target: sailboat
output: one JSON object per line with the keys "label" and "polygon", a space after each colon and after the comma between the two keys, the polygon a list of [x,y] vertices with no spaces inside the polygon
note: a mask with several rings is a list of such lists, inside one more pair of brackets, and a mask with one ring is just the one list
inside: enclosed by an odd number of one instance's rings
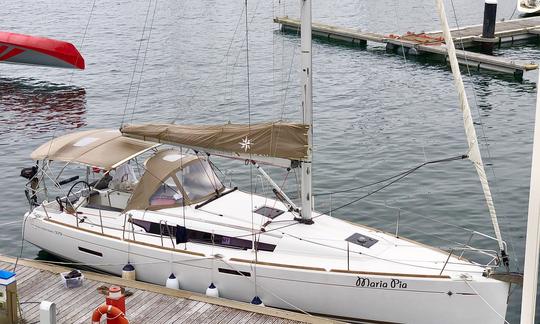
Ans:
{"label": "sailboat", "polygon": [[[506,246],[501,237],[468,106],[459,74],[451,37],[447,38],[448,50],[460,95],[469,144],[468,157],[479,172],[494,225],[500,253],[471,248],[467,243],[464,248],[488,258],[489,262],[481,263],[466,259],[461,254],[445,251],[359,224],[353,224],[314,210],[311,176],[313,126],[312,101],[311,0],[301,0],[301,69],[303,123],[294,123],[281,121],[257,124],[193,125],[161,124],[123,125],[119,130],[109,129],[87,130],[63,135],[40,146],[30,155],[37,165],[23,170],[21,175],[29,180],[25,192],[32,209],[24,215],[23,229],[24,239],[42,249],[66,259],[120,276],[124,264],[135,268],[137,280],[163,285],[167,278],[176,278],[181,289],[354,322],[389,323],[504,323],[510,284],[497,270],[508,265]],[[239,160],[254,172],[258,172],[272,189],[273,197],[266,197],[225,185],[216,172],[212,160],[214,156]],[[264,170],[269,165],[301,170],[300,204],[296,203]],[[450,36],[441,0],[439,6],[446,38]],[[68,170],[69,166],[84,166],[80,175]],[[90,181],[93,174],[99,174],[97,181]]]}

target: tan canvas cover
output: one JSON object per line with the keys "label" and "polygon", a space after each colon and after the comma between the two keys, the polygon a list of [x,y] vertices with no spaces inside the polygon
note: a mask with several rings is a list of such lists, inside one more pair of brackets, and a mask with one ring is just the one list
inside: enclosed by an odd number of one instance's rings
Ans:
{"label": "tan canvas cover", "polygon": [[210,125],[192,125],[158,124],[126,125],[120,131],[125,135],[135,138],[162,143],[176,144],[190,147],[242,154],[250,154],[294,160],[304,160],[307,156],[308,145],[307,140],[308,125],[282,122],[246,125],[240,124]]}
{"label": "tan canvas cover", "polygon": [[73,162],[100,167],[108,170],[129,159],[155,146],[154,144],[131,138],[123,137],[120,131],[111,129],[97,129],[77,132],[61,136],[50,141],[42,145],[30,154],[33,160],[41,160],[46,159],[58,161]]}
{"label": "tan canvas cover", "polygon": [[148,208],[150,198],[158,188],[161,185],[166,181],[168,177],[180,170],[191,162],[199,158],[193,155],[181,156],[180,153],[176,150],[169,149],[160,151],[146,161],[145,166],[145,171],[138,183],[126,207],[126,210],[144,210]]}

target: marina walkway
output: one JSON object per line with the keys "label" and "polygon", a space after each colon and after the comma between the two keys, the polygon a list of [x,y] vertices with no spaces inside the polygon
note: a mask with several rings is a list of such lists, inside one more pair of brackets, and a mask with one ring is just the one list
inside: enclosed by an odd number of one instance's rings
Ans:
{"label": "marina walkway", "polygon": [[[97,287],[115,285],[124,287],[134,295],[126,298],[126,317],[132,324],[139,323],[149,324],[154,323],[260,323],[280,324],[285,323],[336,323],[322,318],[266,307],[262,307],[220,298],[214,298],[204,295],[186,291],[169,289],[161,286],[135,281],[126,280],[121,278],[84,271],[85,281],[82,287],[67,289],[62,284],[59,273],[69,271],[69,269],[36,261],[20,260],[17,267],[16,275],[18,296],[25,323],[39,323],[39,302],[45,300],[56,303],[58,323],[90,323],[93,310],[105,301],[105,296],[97,292]],[[14,260],[0,255],[0,269],[12,271],[14,267]]]}
{"label": "marina walkway", "polygon": [[[447,51],[444,43],[440,38],[443,32],[437,31],[417,34],[411,33],[404,35],[388,35],[355,29],[335,26],[313,22],[312,27],[313,35],[320,38],[332,39],[364,46],[369,42],[373,42],[386,44],[387,50],[414,55],[427,54],[432,54],[446,61]],[[487,40],[481,37],[482,31],[482,25],[474,25],[452,30],[452,35],[457,48],[463,47],[464,49],[457,49],[456,54],[460,64],[467,65],[475,70],[485,70],[512,74],[517,78],[521,78],[524,72],[537,69],[538,64],[507,59],[502,56],[495,56],[469,51],[465,49],[479,45]],[[539,39],[540,29],[540,17],[526,18],[497,22],[495,29],[495,38],[489,41],[500,47],[504,44],[513,44],[514,42],[531,39]],[[281,25],[282,30],[299,33],[300,21],[289,17],[275,17],[274,22]]]}

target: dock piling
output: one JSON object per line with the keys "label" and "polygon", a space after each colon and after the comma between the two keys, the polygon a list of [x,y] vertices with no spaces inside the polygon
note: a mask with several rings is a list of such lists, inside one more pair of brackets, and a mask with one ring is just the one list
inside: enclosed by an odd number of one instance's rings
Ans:
{"label": "dock piling", "polygon": [[499,41],[495,37],[496,18],[497,8],[497,0],[485,0],[484,13],[483,25],[482,34],[482,52],[486,54],[492,54],[494,43]]}

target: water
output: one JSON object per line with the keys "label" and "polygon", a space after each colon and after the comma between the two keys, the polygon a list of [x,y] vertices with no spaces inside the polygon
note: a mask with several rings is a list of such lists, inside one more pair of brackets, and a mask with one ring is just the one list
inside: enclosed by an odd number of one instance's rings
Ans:
{"label": "water", "polygon": [[[159,1],[151,35],[141,33],[148,12],[148,26],[154,11],[153,2],[119,0],[112,2],[96,2],[81,49],[88,69],[77,71],[10,65],[0,65],[0,166],[4,198],[1,203],[0,224],[20,220],[27,207],[23,192],[24,179],[18,176],[21,167],[30,166],[29,154],[36,147],[53,136],[78,128],[119,127],[122,120],[137,122],[149,121],[195,123],[248,122],[245,35],[243,1]],[[364,50],[317,40],[313,44],[315,125],[314,182],[317,193],[343,189],[380,180],[427,161],[466,153],[466,143],[451,73],[445,66],[410,60],[385,52],[384,46],[371,44]],[[487,138],[482,147],[504,236],[510,244],[514,269],[522,268],[537,74],[529,71],[520,83],[508,77],[474,73],[465,79],[479,134]],[[426,166],[395,185],[337,212],[333,215],[394,232],[397,211],[386,206],[402,208],[400,234],[445,249],[454,241],[465,242],[468,237],[463,231],[420,218],[417,214],[494,235],[474,169],[467,160]],[[251,1],[248,9],[251,110],[251,121],[261,121],[280,118],[295,120],[299,119],[298,36],[280,33],[271,20],[273,13],[298,17],[297,1]],[[314,21],[387,33],[439,29],[433,2],[425,0],[337,1],[314,2]],[[92,7],[91,1],[5,1],[0,8],[2,30],[52,37],[72,42],[80,47]],[[460,26],[482,22],[482,1],[454,0]],[[0,254],[18,255],[21,237],[20,224],[4,225],[0,233]],[[498,50],[496,55],[537,62],[539,53],[536,43]],[[519,321],[520,291],[516,289],[511,298],[507,319],[511,324]],[[514,0],[499,3],[498,18],[509,18],[513,12]],[[332,206],[339,206],[367,191],[332,196]],[[477,247],[496,249],[495,241],[475,240]],[[330,202],[326,196],[315,200],[319,210],[325,210]],[[22,255],[33,258],[39,251],[26,244]],[[456,25],[451,3],[446,2],[450,23]],[[246,171],[243,166],[234,165],[236,175]],[[278,182],[283,180],[283,173],[275,172]],[[135,59],[140,60],[134,74]]]}

